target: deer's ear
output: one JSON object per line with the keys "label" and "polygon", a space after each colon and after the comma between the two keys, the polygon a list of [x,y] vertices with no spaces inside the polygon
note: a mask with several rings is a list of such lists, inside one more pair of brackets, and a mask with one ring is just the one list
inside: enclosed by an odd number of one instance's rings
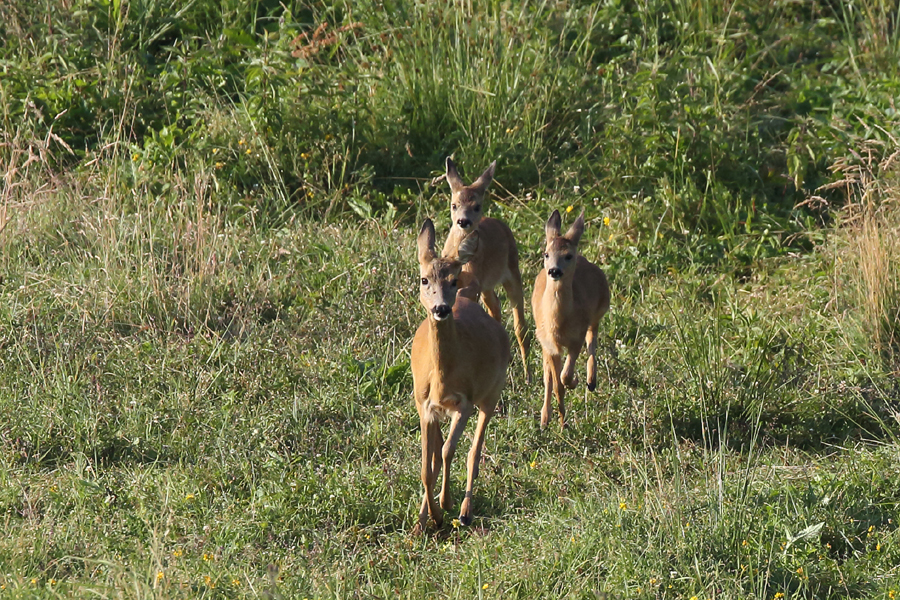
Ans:
{"label": "deer's ear", "polygon": [[492,182],[496,167],[496,161],[493,161],[478,179],[470,187],[477,188],[483,193]]}
{"label": "deer's ear", "polygon": [[466,264],[473,258],[478,248],[479,242],[479,235],[478,231],[472,231],[459,245],[457,249],[457,261],[461,264]]}
{"label": "deer's ear", "polygon": [[558,210],[554,210],[547,222],[545,226],[545,235],[548,242],[560,235],[561,219],[560,214]]}
{"label": "deer's ear", "polygon": [[426,219],[423,224],[417,238],[418,258],[419,263],[423,264],[431,262],[434,258],[435,235],[435,231],[433,223],[430,219]]}
{"label": "deer's ear", "polygon": [[577,246],[585,228],[584,213],[583,209],[580,215],[570,227],[564,237]]}
{"label": "deer's ear", "polygon": [[458,191],[465,187],[465,185],[458,173],[457,167],[451,157],[446,157],[446,178],[450,186],[452,192]]}

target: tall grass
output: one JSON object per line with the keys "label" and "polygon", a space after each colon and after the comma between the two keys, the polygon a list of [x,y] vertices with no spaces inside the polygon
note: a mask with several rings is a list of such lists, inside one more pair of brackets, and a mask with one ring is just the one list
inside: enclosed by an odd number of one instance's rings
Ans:
{"label": "tall grass", "polygon": [[[0,597],[417,598],[425,596],[531,598],[884,598],[900,592],[895,389],[898,285],[891,70],[876,76],[864,66],[892,53],[892,15],[885,4],[796,3],[676,1],[433,5],[412,3],[73,2],[0,4],[3,186],[0,194]],[[499,157],[495,211],[515,230],[526,280],[535,275],[547,209],[587,208],[586,254],[604,265],[613,286],[613,308],[601,324],[598,394],[572,393],[570,428],[539,431],[540,384],[526,385],[515,364],[480,467],[475,526],[409,536],[419,500],[417,420],[410,398],[408,343],[423,316],[416,298],[413,221],[445,213],[444,195],[425,183],[453,151],[471,171]]]}
{"label": "tall grass", "polygon": [[885,360],[892,370],[897,368],[900,309],[900,271],[897,266],[900,249],[897,238],[900,215],[897,203],[896,168],[897,150],[881,159],[867,147],[863,147],[861,153],[835,166],[844,176],[843,185],[853,190],[853,201],[845,208],[843,218],[843,231],[839,238],[844,244],[838,258],[850,292],[851,311],[860,331],[874,355]]}

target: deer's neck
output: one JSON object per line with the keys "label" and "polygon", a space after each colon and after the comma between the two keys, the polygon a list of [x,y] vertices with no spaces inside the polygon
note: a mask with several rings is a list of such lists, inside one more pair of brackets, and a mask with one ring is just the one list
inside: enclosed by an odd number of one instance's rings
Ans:
{"label": "deer's neck", "polygon": [[459,246],[471,233],[477,229],[477,226],[468,232],[453,224],[445,242],[443,253],[444,256],[453,256],[457,255]]}
{"label": "deer's neck", "polygon": [[436,373],[440,376],[452,370],[455,364],[459,345],[455,320],[452,315],[443,321],[437,321],[429,316],[430,330],[431,356]]}
{"label": "deer's neck", "polygon": [[543,303],[547,308],[550,315],[554,317],[553,321],[558,323],[563,321],[571,312],[573,307],[573,277],[564,277],[559,283],[548,278],[544,293]]}

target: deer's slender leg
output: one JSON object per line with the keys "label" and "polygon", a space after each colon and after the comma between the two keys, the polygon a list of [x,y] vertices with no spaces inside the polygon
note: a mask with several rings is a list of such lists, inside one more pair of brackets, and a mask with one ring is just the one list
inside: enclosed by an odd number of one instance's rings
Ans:
{"label": "deer's slender leg", "polygon": [[454,413],[452,419],[448,436],[442,447],[441,453],[443,460],[443,467],[444,471],[440,496],[440,505],[444,510],[448,510],[451,505],[449,488],[450,476],[450,466],[455,453],[458,442],[464,431],[467,422],[473,410],[472,405],[466,402],[459,411]]}
{"label": "deer's slender leg", "polygon": [[518,269],[511,274],[510,280],[505,281],[503,285],[513,310],[515,336],[517,340],[523,362],[525,374],[526,382],[530,384],[532,379],[532,374],[529,366],[528,357],[530,346],[530,340],[527,329],[527,322],[525,318],[523,286]]}
{"label": "deer's slender leg", "polygon": [[434,498],[434,487],[437,473],[433,467],[435,462],[434,453],[436,452],[435,443],[440,436],[440,423],[429,415],[420,415],[420,425],[422,436],[422,461],[421,478],[424,488],[424,496],[420,511],[417,532],[422,532],[426,529],[429,513],[438,527],[442,524],[443,518],[441,510]]}
{"label": "deer's slender leg", "polygon": [[496,294],[493,290],[482,290],[482,298],[489,315],[499,322],[501,322],[500,301]]}
{"label": "deer's slender leg", "polygon": [[553,393],[555,377],[553,371],[554,367],[553,358],[546,350],[542,351],[543,363],[544,395],[544,400],[541,412],[541,429],[546,428],[549,423],[551,408],[551,400]]}
{"label": "deer's slender leg", "polygon": [[597,337],[598,321],[595,321],[588,329],[586,334],[587,352],[588,356],[587,365],[587,379],[586,384],[588,389],[593,392],[596,388],[597,379],[596,374],[596,357]]}
{"label": "deer's slender leg", "polygon": [[562,358],[558,356],[552,356],[553,366],[552,372],[554,376],[553,381],[557,399],[560,423],[560,427],[565,427],[565,406],[564,402],[565,394],[565,390],[561,380],[560,374],[562,367]]}
{"label": "deer's slender leg", "polygon": [[485,410],[479,410],[477,423],[472,446],[468,454],[467,461],[467,482],[465,496],[461,508],[459,519],[462,525],[467,526],[471,524],[472,520],[472,502],[474,481],[477,476],[485,434],[487,424],[493,415]]}
{"label": "deer's slender leg", "polygon": [[576,387],[578,382],[578,378],[575,372],[576,366],[576,362],[582,348],[583,342],[579,341],[578,343],[568,348],[568,355],[566,358],[565,364],[562,370],[561,379],[563,383],[567,388],[572,389]]}

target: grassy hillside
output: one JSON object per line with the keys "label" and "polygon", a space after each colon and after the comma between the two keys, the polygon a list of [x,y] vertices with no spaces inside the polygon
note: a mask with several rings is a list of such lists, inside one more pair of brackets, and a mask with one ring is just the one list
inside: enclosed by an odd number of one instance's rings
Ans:
{"label": "grassy hillside", "polygon": [[[37,2],[0,2],[0,158],[5,176],[0,198],[0,597],[264,598],[895,598],[900,592],[900,432],[897,375],[900,364],[900,216],[897,168],[898,12],[887,3],[662,0],[567,3],[258,2],[149,0]],[[584,207],[589,224],[581,248],[611,279],[612,308],[601,324],[598,392],[570,394],[568,429],[537,427],[542,384],[525,384],[521,362],[513,360],[499,415],[490,424],[475,496],[475,525],[410,536],[421,498],[418,419],[410,396],[409,345],[424,312],[417,299],[414,235],[427,215],[446,236],[448,190],[430,182],[452,152],[469,178],[499,160],[489,214],[507,221],[517,236],[527,290],[539,269],[544,220],[557,207],[567,223]],[[458,456],[452,475],[459,507],[464,461]]]}

